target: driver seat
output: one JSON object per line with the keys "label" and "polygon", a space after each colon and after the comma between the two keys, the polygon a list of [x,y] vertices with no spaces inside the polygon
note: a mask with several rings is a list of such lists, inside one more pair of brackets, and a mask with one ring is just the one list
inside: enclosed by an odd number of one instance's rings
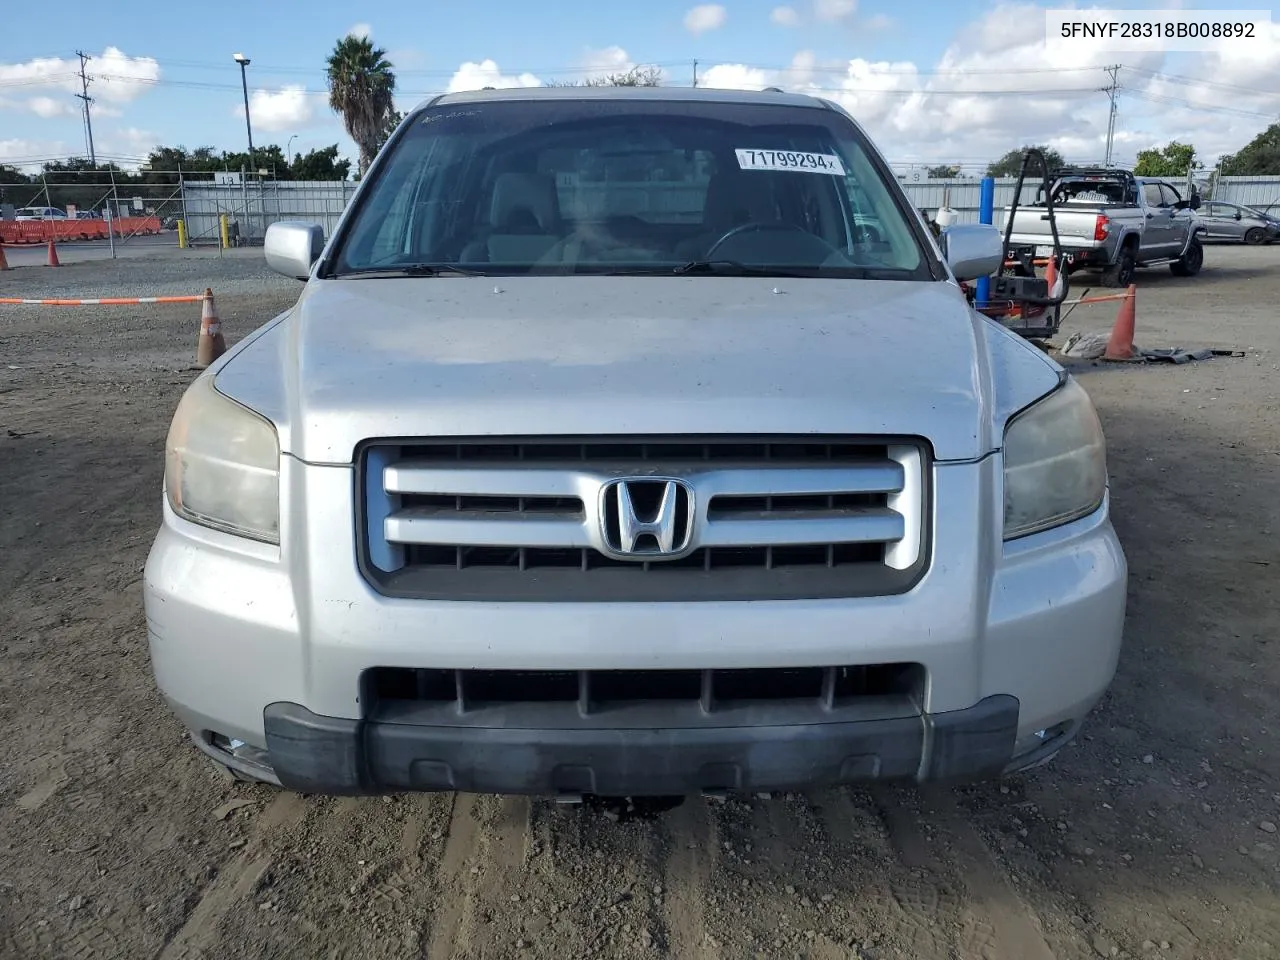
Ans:
{"label": "driver seat", "polygon": [[772,200],[772,174],[761,172],[745,173],[713,173],[708,183],[704,201],[702,231],[676,245],[676,257],[682,260],[696,259],[704,255],[712,244],[731,229],[752,222],[771,222],[777,220],[777,212]]}

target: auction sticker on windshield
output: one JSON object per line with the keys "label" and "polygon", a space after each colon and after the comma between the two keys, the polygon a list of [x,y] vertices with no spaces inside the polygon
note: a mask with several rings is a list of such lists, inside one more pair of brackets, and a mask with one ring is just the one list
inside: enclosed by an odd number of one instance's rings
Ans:
{"label": "auction sticker on windshield", "polygon": [[737,149],[736,154],[740,168],[744,170],[785,170],[826,174],[844,176],[846,172],[838,155],[802,152],[754,149]]}

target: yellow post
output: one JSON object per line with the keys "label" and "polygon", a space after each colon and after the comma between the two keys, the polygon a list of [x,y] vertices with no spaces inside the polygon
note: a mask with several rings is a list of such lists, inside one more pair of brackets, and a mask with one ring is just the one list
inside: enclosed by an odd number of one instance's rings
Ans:
{"label": "yellow post", "polygon": [[177,222],[178,244],[179,248],[184,249],[188,247],[188,239],[186,225],[184,220],[180,219]]}
{"label": "yellow post", "polygon": [[220,216],[220,224],[221,244],[224,249],[230,247],[229,232],[229,220],[225,213]]}

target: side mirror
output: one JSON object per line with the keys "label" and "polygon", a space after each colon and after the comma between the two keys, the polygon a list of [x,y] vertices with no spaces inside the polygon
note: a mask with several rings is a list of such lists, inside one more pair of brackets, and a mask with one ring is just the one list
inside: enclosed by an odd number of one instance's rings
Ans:
{"label": "side mirror", "polygon": [[295,279],[307,280],[313,266],[323,251],[325,241],[322,227],[317,224],[297,221],[280,221],[268,225],[264,241],[264,254],[269,267],[276,272]]}
{"label": "side mirror", "polygon": [[1190,200],[1190,208],[1193,210],[1198,210],[1201,205],[1201,197],[1197,194],[1193,194]]}
{"label": "side mirror", "polygon": [[1242,214],[1239,210],[1234,213],[1234,219],[1238,221],[1242,219]]}
{"label": "side mirror", "polygon": [[1004,252],[1003,236],[994,225],[978,224],[955,224],[943,230],[941,236],[941,245],[948,265],[958,281],[968,281],[996,274],[1003,268]]}

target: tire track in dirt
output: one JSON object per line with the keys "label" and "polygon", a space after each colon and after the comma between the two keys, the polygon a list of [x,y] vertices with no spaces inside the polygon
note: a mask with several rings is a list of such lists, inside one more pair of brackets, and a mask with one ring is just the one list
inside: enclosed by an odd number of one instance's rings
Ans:
{"label": "tire track in dirt", "polygon": [[218,927],[227,913],[250,894],[271,865],[273,856],[263,848],[272,832],[299,823],[307,811],[307,805],[301,796],[291,793],[278,793],[257,819],[251,835],[243,849],[215,878],[204,890],[182,926],[166,943],[158,960],[178,960],[200,956],[219,939]]}
{"label": "tire track in dirt", "polygon": [[[948,790],[934,788],[919,792],[920,808],[913,814],[905,804],[906,791],[876,791],[876,801],[888,834],[906,871],[891,883],[895,899],[902,909],[904,925],[914,934],[914,944],[923,957],[969,956],[989,960],[1055,960],[1042,934],[1039,920],[1008,884],[995,857]],[[938,934],[942,928],[960,930],[957,943]],[[967,896],[957,897],[953,883],[959,883]],[[932,825],[937,835],[931,838],[921,826]]]}
{"label": "tire track in dirt", "polygon": [[715,820],[708,802],[691,798],[668,815],[664,823],[668,848],[663,867],[663,902],[662,921],[666,956],[683,960],[702,960],[721,956],[712,941],[708,921],[709,892],[711,879],[717,866],[719,845]]}
{"label": "tire track in dirt", "polygon": [[[404,798],[399,814],[401,820],[400,835],[394,849],[388,851],[385,861],[378,864],[369,874],[366,881],[369,891],[367,898],[371,912],[379,914],[397,914],[413,912],[433,902],[435,897],[436,865],[428,865],[424,847],[434,839],[443,837],[444,827],[451,812],[451,800],[438,794],[410,794]],[[439,826],[432,831],[432,824]]]}
{"label": "tire track in dirt", "polygon": [[455,798],[446,841],[436,874],[436,906],[430,921],[430,941],[425,956],[431,960],[459,960],[487,954],[488,945],[511,951],[513,943],[492,944],[495,937],[502,937],[507,925],[493,924],[499,929],[490,931],[481,912],[492,914],[511,907],[512,897],[519,897],[532,842],[530,801],[522,797],[494,797],[486,795],[457,794]]}

